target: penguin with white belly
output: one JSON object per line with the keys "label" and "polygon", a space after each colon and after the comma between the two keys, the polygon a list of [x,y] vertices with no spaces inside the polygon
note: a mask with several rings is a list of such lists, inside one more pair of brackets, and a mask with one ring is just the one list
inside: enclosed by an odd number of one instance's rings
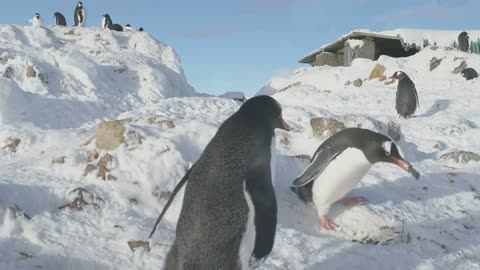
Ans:
{"label": "penguin with white belly", "polygon": [[206,270],[216,269],[243,270],[255,268],[262,264],[272,250],[275,238],[277,219],[277,205],[272,181],[271,162],[271,146],[274,139],[274,129],[278,128],[290,130],[282,118],[282,109],[279,103],[269,96],[257,96],[246,101],[235,114],[230,117],[222,124],[197,161],[177,185],[160,215],[150,235],[152,236],[158,224],[179,190],[186,183],[183,205],[177,225],[175,240],[167,256],[164,269],[173,270],[187,269]]}
{"label": "penguin with white belly", "polygon": [[395,164],[406,171],[410,173],[417,179],[420,175],[400,154],[397,145],[389,138],[379,133],[364,129],[358,128],[347,128],[335,134],[322,143],[316,151],[313,156],[310,163],[300,176],[294,180],[292,188],[303,201],[308,202],[313,201],[319,215],[321,227],[328,230],[334,230],[337,226],[333,221],[328,218],[328,213],[331,205],[339,200],[347,205],[355,205],[365,203],[366,199],[359,197],[344,198],[345,195],[355,187],[368,172],[373,165],[378,162],[385,162]]}

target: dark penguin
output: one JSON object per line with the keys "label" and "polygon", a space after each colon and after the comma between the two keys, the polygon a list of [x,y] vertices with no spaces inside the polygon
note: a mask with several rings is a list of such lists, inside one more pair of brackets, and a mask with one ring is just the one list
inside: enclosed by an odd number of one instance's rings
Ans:
{"label": "dark penguin", "polygon": [[394,79],[398,79],[398,83],[396,95],[396,110],[400,117],[407,118],[411,117],[419,106],[419,101],[418,96],[414,82],[402,71],[397,71],[389,78]]}
{"label": "dark penguin", "polygon": [[31,20],[32,26],[35,27],[42,27],[43,25],[43,19],[40,15],[39,13],[35,13],[34,17]]}
{"label": "dark penguin", "polygon": [[258,96],[248,100],[230,117],[222,124],[197,161],[177,185],[159,217],[150,236],[152,236],[158,223],[165,213],[176,194],[183,184],[187,182],[182,208],[176,229],[176,238],[168,254],[164,269],[174,270],[181,269],[227,269],[231,270],[250,269],[258,266],[267,258],[273,247],[277,221],[277,205],[272,180],[270,163],[274,129],[279,128],[289,130],[288,125],[283,121],[281,105],[269,96]]}
{"label": "dark penguin", "polygon": [[113,23],[109,14],[107,13],[103,15],[102,23],[102,27],[105,29],[108,29],[116,31],[123,31],[123,27],[121,25],[117,24],[113,24]]}
{"label": "dark penguin", "polygon": [[468,52],[469,48],[469,36],[467,32],[464,31],[460,33],[458,37],[458,45],[460,50],[464,52]]}
{"label": "dark penguin", "polygon": [[339,200],[346,205],[356,205],[366,202],[365,198],[359,197],[343,198],[347,193],[355,187],[368,172],[372,165],[378,162],[383,162],[392,163],[397,165],[410,173],[418,180],[419,174],[406,160],[402,158],[395,143],[389,138],[383,135],[369,130],[358,128],[347,128],[335,134],[322,143],[314,154],[310,163],[304,171],[298,178],[293,181],[293,189],[304,202],[313,202],[317,209],[320,219],[320,226],[328,230],[333,230],[338,226],[327,217],[331,205]]}
{"label": "dark penguin", "polygon": [[138,31],[143,32],[144,31],[143,27],[140,27],[138,30]]}
{"label": "dark penguin", "polygon": [[54,15],[55,20],[55,24],[61,26],[67,26],[65,17],[64,16],[64,15],[59,12],[55,12]]}
{"label": "dark penguin", "polygon": [[471,68],[467,68],[461,71],[461,76],[465,78],[467,79],[465,80],[471,80],[478,77],[478,74],[475,69]]}
{"label": "dark penguin", "polygon": [[78,2],[74,12],[74,26],[83,27],[87,26],[86,25],[87,14],[86,10],[83,6],[83,4],[82,2]]}

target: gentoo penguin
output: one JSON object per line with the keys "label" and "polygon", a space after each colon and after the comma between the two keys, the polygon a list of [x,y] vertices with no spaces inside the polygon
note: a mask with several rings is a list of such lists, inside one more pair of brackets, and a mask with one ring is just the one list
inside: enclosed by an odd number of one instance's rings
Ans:
{"label": "gentoo penguin", "polygon": [[103,15],[102,23],[102,27],[105,29],[108,29],[118,31],[123,31],[123,27],[121,25],[117,24],[113,24],[113,23],[109,14],[107,13]]}
{"label": "gentoo penguin", "polygon": [[478,74],[475,69],[471,68],[467,68],[461,71],[461,76],[465,78],[467,79],[465,80],[471,80],[475,78],[478,78]]}
{"label": "gentoo penguin", "polygon": [[277,205],[272,182],[271,161],[271,148],[274,143],[274,129],[278,128],[290,130],[282,118],[282,109],[279,103],[269,96],[256,96],[246,101],[239,109],[222,124],[197,161],[177,185],[160,215],[150,235],[152,236],[158,223],[165,213],[176,194],[183,184],[187,183],[182,207],[176,230],[176,237],[167,257],[164,269],[174,270],[181,269],[220,269],[239,270],[255,268],[262,264],[273,248],[277,221]]}
{"label": "gentoo penguin", "polygon": [[143,32],[144,31],[143,27],[140,27],[138,30],[138,31]]}
{"label": "gentoo penguin", "polygon": [[34,17],[31,20],[33,28],[34,27],[39,27],[43,26],[43,19],[40,15],[39,13],[35,13]]}
{"label": "gentoo penguin", "polygon": [[65,17],[64,16],[64,15],[59,12],[55,12],[54,15],[55,20],[55,24],[61,26],[67,26]]}
{"label": "gentoo penguin", "polygon": [[460,50],[464,52],[468,52],[469,48],[469,36],[467,32],[464,31],[460,33],[458,37],[458,45]]}
{"label": "gentoo penguin", "polygon": [[124,28],[125,31],[134,31],[134,30],[130,24],[126,24]]}
{"label": "gentoo penguin", "polygon": [[84,4],[80,1],[79,0],[75,9],[74,16],[74,26],[83,27],[87,26],[86,25],[87,16],[87,12],[83,5]]}
{"label": "gentoo penguin", "polygon": [[411,117],[419,106],[419,101],[418,96],[414,82],[408,77],[408,75],[401,71],[396,71],[389,79],[398,79],[399,83],[398,81],[396,96],[396,110],[400,117],[407,118]]}
{"label": "gentoo penguin", "polygon": [[347,205],[356,205],[366,202],[365,198],[359,197],[343,198],[347,193],[355,187],[368,172],[372,165],[378,162],[386,162],[395,164],[412,174],[417,180],[420,175],[406,160],[402,158],[396,145],[391,139],[383,135],[369,130],[358,128],[347,128],[335,134],[322,143],[315,152],[310,163],[300,176],[293,181],[293,189],[303,201],[308,202],[312,200],[316,208],[320,218],[320,226],[328,230],[333,230],[338,226],[327,217],[331,205],[339,200]]}

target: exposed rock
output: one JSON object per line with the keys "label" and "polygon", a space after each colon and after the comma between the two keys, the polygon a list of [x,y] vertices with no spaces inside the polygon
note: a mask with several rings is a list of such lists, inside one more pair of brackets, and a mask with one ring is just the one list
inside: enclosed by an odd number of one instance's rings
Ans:
{"label": "exposed rock", "polygon": [[18,146],[21,142],[22,141],[18,138],[13,137],[9,137],[7,140],[7,141],[6,145],[1,148],[9,151],[15,153],[17,151],[18,147]]}
{"label": "exposed rock", "polygon": [[459,57],[455,56],[454,59],[454,61],[461,60],[465,60],[465,57]]}
{"label": "exposed rock", "polygon": [[88,151],[87,154],[87,162],[89,163],[95,161],[99,158],[99,155],[97,151],[95,150],[91,151]]}
{"label": "exposed rock", "polygon": [[6,67],[3,73],[3,77],[6,78],[12,79],[13,78],[15,73],[13,67],[9,66],[7,67]]}
{"label": "exposed rock", "polygon": [[359,78],[357,79],[353,82],[353,85],[357,87],[361,87],[363,83],[363,80]]}
{"label": "exposed rock", "polygon": [[278,90],[278,92],[283,92],[293,87],[298,86],[302,83],[300,82],[295,82],[291,84]]}
{"label": "exposed rock", "polygon": [[464,151],[460,150],[456,151],[455,151],[444,154],[439,159],[451,161],[458,163],[464,163],[462,164],[468,163],[471,161],[476,162],[480,162],[480,155],[477,154],[469,151]]}
{"label": "exposed rock", "polygon": [[397,80],[393,79],[391,79],[386,81],[385,80],[384,85],[388,85],[392,84]]}
{"label": "exposed rock", "polygon": [[112,162],[113,158],[110,154],[105,154],[98,162],[96,168],[98,169],[98,173],[97,175],[98,177],[102,177],[103,180],[114,180],[117,178],[115,177],[110,177],[110,179],[108,179],[108,173],[111,171],[106,167]]}
{"label": "exposed rock", "polygon": [[351,85],[351,81],[347,81],[344,85],[344,86],[348,86]]}
{"label": "exposed rock", "polygon": [[0,63],[5,64],[10,60],[13,60],[14,58],[14,56],[10,55],[6,55],[2,57],[0,57]]}
{"label": "exposed rock", "polygon": [[30,78],[32,78],[37,77],[37,73],[33,67],[31,66],[27,66],[26,72],[26,76]]}
{"label": "exposed rock", "polygon": [[431,50],[435,51],[438,50],[439,47],[437,46],[431,46],[430,49]]}
{"label": "exposed rock", "polygon": [[130,205],[137,205],[138,204],[138,200],[135,198],[130,198],[129,201]]}
{"label": "exposed rock", "polygon": [[24,218],[28,220],[31,220],[31,217],[22,209],[16,204],[15,203],[13,207],[8,207],[11,211],[16,219],[20,217]]}
{"label": "exposed rock", "polygon": [[127,242],[130,248],[133,253],[136,249],[140,248],[143,248],[148,251],[150,250],[149,243],[145,241],[136,241],[132,240]]}
{"label": "exposed rock", "polygon": [[169,120],[157,117],[151,117],[147,119],[147,123],[150,125],[153,125],[164,128],[175,128],[176,125],[175,124],[172,120]]}
{"label": "exposed rock", "polygon": [[74,29],[72,29],[66,32],[63,33],[66,35],[74,35],[75,34]]}
{"label": "exposed rock", "polygon": [[125,120],[115,120],[101,123],[97,126],[96,135],[96,145],[98,149],[109,150],[114,150],[120,145],[125,142],[124,134],[126,129],[124,125]]}
{"label": "exposed rock", "polygon": [[325,118],[319,117],[321,118],[313,118],[310,120],[310,124],[313,130],[313,134],[318,137],[326,136],[330,136],[344,129],[345,127],[344,123],[333,118]]}
{"label": "exposed rock", "polygon": [[20,261],[29,259],[33,258],[33,255],[30,253],[20,251],[19,254],[20,255],[18,259]]}
{"label": "exposed rock", "polygon": [[443,59],[442,58],[438,59],[435,57],[433,57],[430,62],[430,71],[432,71],[438,67],[441,63]]}
{"label": "exposed rock", "polygon": [[384,65],[380,64],[376,64],[376,65],[372,71],[371,72],[368,79],[370,80],[379,78],[378,79],[380,80],[381,78],[385,78],[384,71],[385,73],[386,67]]}
{"label": "exposed rock", "polygon": [[378,80],[380,81],[384,81],[388,78],[384,75],[381,75]]}
{"label": "exposed rock", "polygon": [[84,177],[86,176],[92,172],[97,168],[95,165],[91,164],[87,164],[86,169],[85,167],[83,175]]}
{"label": "exposed rock", "polygon": [[452,72],[454,74],[459,74],[463,69],[467,68],[467,64],[465,60],[463,60],[460,65],[455,68]]}
{"label": "exposed rock", "polygon": [[97,209],[98,209],[104,204],[104,200],[99,197],[95,196],[87,190],[85,188],[79,187],[71,191],[67,196],[67,201],[71,201],[71,202],[65,205],[58,207],[58,209],[69,208],[73,210],[79,211],[83,210],[86,206],[92,206]]}
{"label": "exposed rock", "polygon": [[51,163],[54,164],[64,164],[65,162],[66,156],[60,156],[62,157],[54,158]]}
{"label": "exposed rock", "polygon": [[286,147],[287,148],[289,147],[290,143],[289,139],[287,137],[283,137],[280,139],[280,143]]}
{"label": "exposed rock", "polygon": [[126,142],[127,147],[129,147],[129,150],[134,149],[136,144],[137,145],[142,144],[145,139],[145,137],[144,137],[136,131],[135,130],[131,130],[127,132],[125,140]]}
{"label": "exposed rock", "polygon": [[161,192],[160,187],[157,186],[152,192],[152,195],[157,198],[163,200],[167,200],[171,197],[172,193],[173,192],[167,191],[162,191]]}

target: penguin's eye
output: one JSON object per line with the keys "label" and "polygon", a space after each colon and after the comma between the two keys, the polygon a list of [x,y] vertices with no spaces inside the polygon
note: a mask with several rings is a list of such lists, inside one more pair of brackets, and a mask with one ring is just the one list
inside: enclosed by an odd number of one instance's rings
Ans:
{"label": "penguin's eye", "polygon": [[382,145],[382,147],[384,151],[387,156],[391,154],[392,144],[390,141],[386,141],[388,142],[384,142]]}

